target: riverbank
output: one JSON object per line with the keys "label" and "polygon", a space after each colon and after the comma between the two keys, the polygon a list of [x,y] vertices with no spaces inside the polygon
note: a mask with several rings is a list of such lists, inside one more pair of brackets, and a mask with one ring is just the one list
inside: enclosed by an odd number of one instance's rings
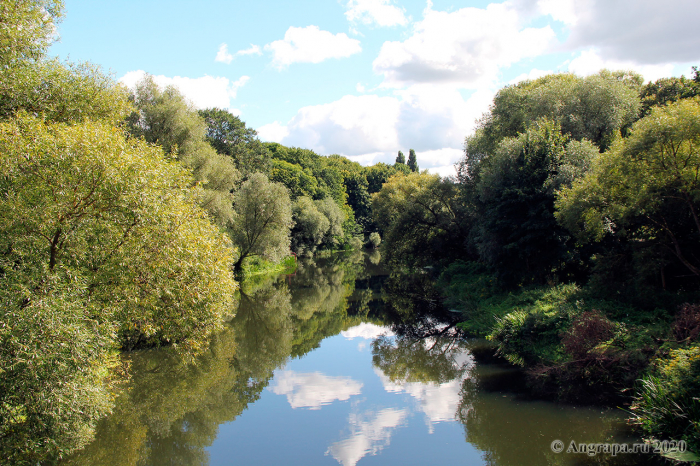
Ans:
{"label": "riverbank", "polygon": [[448,306],[463,313],[463,320],[458,326],[469,334],[488,338],[495,344],[497,352],[511,363],[524,368],[530,390],[539,397],[576,403],[624,407],[630,415],[630,422],[640,427],[649,439],[684,440],[691,451],[700,451],[700,403],[696,396],[700,391],[700,306],[682,302],[682,296],[672,295],[660,297],[654,305],[643,307],[596,296],[591,291],[573,284],[557,284],[535,287],[524,287],[506,291],[499,288],[495,278],[474,264],[457,262],[444,269],[437,283]]}

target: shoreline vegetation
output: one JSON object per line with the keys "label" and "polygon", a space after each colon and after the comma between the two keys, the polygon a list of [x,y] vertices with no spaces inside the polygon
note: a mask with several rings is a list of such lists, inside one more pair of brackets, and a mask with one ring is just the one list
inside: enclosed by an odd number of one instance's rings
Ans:
{"label": "shoreline vegetation", "polygon": [[381,259],[401,271],[427,267],[442,272],[439,282],[450,306],[462,312],[464,331],[488,337],[508,361],[526,368],[532,386],[546,397],[589,403],[625,403],[648,438],[684,440],[695,454],[700,450],[700,188],[700,75],[646,82],[634,72],[605,70],[587,77],[559,73],[502,88],[466,143],[454,180],[420,171],[416,152],[398,153],[395,163],[365,167],[339,155],[322,156],[310,150],[259,141],[256,132],[225,109],[195,109],[175,87],[159,88],[149,75],[130,91],[93,65],[66,63],[45,56],[64,10],[61,0],[0,0],[3,22],[17,26],[0,28],[0,369],[0,457],[16,465],[50,464],[89,443],[97,421],[112,411],[121,373],[120,352],[171,345],[179,352],[197,356],[237,310],[238,276],[258,278],[292,268],[290,252],[301,258],[382,245]]}

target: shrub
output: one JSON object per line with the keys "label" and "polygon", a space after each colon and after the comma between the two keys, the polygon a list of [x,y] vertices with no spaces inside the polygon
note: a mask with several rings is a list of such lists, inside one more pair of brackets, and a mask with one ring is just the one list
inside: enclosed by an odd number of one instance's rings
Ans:
{"label": "shrub", "polygon": [[636,423],[648,434],[663,440],[685,440],[690,450],[700,453],[700,345],[685,349],[673,350],[667,359],[658,359],[654,371],[642,379],[632,410],[636,417]]}

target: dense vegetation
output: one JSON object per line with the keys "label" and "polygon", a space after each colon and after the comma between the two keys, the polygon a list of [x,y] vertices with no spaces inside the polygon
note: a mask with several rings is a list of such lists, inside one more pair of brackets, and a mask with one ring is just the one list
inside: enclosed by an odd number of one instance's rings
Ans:
{"label": "dense vegetation", "polygon": [[498,92],[488,113],[478,122],[475,134],[465,139],[465,154],[454,181],[423,173],[392,177],[372,199],[373,213],[383,239],[384,257],[395,266],[407,270],[423,267],[441,271],[439,282],[448,304],[463,313],[463,330],[492,339],[502,357],[526,368],[530,385],[539,395],[583,403],[631,403],[634,421],[652,436],[686,440],[694,451],[700,451],[697,395],[699,332],[700,238],[700,99],[700,74],[696,68],[692,79],[670,78],[646,84],[634,73],[605,71],[584,78],[562,73],[509,86]]}

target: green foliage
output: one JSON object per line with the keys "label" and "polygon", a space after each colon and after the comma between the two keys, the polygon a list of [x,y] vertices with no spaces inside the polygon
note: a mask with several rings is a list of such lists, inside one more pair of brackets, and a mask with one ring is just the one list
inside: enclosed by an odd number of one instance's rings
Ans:
{"label": "green foliage", "polygon": [[419,172],[419,167],[417,161],[417,157],[415,151],[412,149],[410,149],[409,154],[407,165],[411,172]]}
{"label": "green foliage", "polygon": [[380,192],[374,194],[372,198],[373,215],[387,245],[386,254],[388,262],[411,266],[420,265],[429,265],[443,258],[454,259],[455,255],[460,253],[463,241],[461,236],[457,188],[450,180],[442,180],[439,176],[425,173],[412,173],[406,176],[396,174],[384,184]]}
{"label": "green foliage", "polygon": [[191,185],[191,177],[180,165],[163,160],[162,151],[139,141],[126,139],[122,131],[107,124],[86,122],[70,126],[23,116],[0,125],[0,271],[0,330],[0,349],[3,384],[9,384],[0,392],[4,443],[14,448],[19,462],[63,455],[89,438],[95,420],[109,408],[109,377],[114,348],[171,342],[185,349],[197,350],[230,312],[236,285],[229,269],[234,257],[229,240],[210,224],[205,214],[196,204],[202,193]]}
{"label": "green foliage", "polygon": [[227,155],[233,159],[238,170],[245,176],[256,172],[269,173],[271,168],[268,150],[257,137],[257,133],[254,129],[246,127],[245,123],[238,117],[226,110],[214,108],[200,110],[199,115],[204,119],[207,126],[206,139],[219,154]]}
{"label": "green foliage", "polygon": [[293,215],[294,227],[292,231],[292,248],[298,255],[308,255],[312,256],[328,231],[330,227],[330,223],[327,217],[323,213],[319,211],[314,201],[309,198],[304,196],[297,199],[294,204]]}
{"label": "green foliage", "polygon": [[562,135],[557,124],[543,119],[516,138],[504,139],[494,154],[481,162],[479,178],[474,188],[475,194],[476,220],[472,233],[472,238],[481,260],[493,269],[505,285],[510,286],[522,283],[541,283],[567,273],[566,268],[574,259],[572,242],[566,230],[558,224],[554,216],[555,189],[568,184],[573,177],[585,171],[591,157],[598,152],[590,143],[568,143],[567,138]]}
{"label": "green foliage", "polygon": [[526,131],[531,123],[542,118],[552,119],[559,124],[562,132],[575,140],[587,139],[603,150],[607,149],[619,132],[623,131],[637,119],[640,107],[638,93],[643,79],[637,74],[625,72],[611,72],[603,70],[598,74],[583,78],[570,74],[552,74],[533,81],[527,80],[500,90],[496,95],[490,111],[480,120],[478,132],[466,142],[476,147],[467,150],[472,153],[492,154],[502,139],[516,136]]}
{"label": "green foliage", "polygon": [[654,82],[650,82],[643,86],[640,92],[640,96],[642,103],[641,115],[644,116],[648,115],[654,107],[663,106],[683,99],[692,98],[700,95],[700,75],[697,67],[693,67],[694,78],[689,79],[684,76],[666,78],[662,78]]}
{"label": "green foliage", "polygon": [[234,201],[235,218],[230,231],[233,242],[239,249],[239,256],[234,267],[239,270],[244,259],[250,256],[261,256],[272,262],[276,262],[289,253],[290,240],[289,236],[292,223],[292,207],[287,188],[282,184],[270,181],[264,174],[257,173],[250,176],[235,194]]}
{"label": "green foliage", "polygon": [[641,380],[637,396],[632,407],[635,422],[649,435],[661,439],[686,440],[688,449],[696,453],[700,453],[700,401],[697,396],[700,391],[700,346],[694,346],[686,349],[678,349],[671,352],[668,358],[657,360],[653,371]]}
{"label": "green foliage", "polygon": [[379,233],[377,232],[372,232],[369,236],[369,243],[372,247],[376,249],[380,245],[381,241],[381,237]]}
{"label": "green foliage", "polygon": [[108,121],[113,124],[119,124],[133,109],[128,100],[128,92],[125,87],[114,82],[112,78],[102,73],[99,67],[88,63],[80,64],[62,64],[54,59],[18,69],[10,68],[0,70],[0,118],[8,118],[22,111],[56,122],[81,122],[88,119]]}
{"label": "green foliage", "polygon": [[233,220],[232,201],[232,192],[241,178],[232,158],[217,153],[207,141],[207,126],[204,120],[179,91],[175,86],[169,86],[161,90],[151,76],[146,76],[137,86],[132,99],[138,111],[131,115],[128,122],[130,132],[137,137],[142,137],[149,143],[160,145],[167,154],[175,156],[194,173],[195,181],[204,188],[205,195],[200,202],[222,228],[229,228]]}
{"label": "green foliage", "polygon": [[61,19],[63,15],[63,2],[59,0],[1,0],[0,5],[0,51],[0,68],[5,69],[9,67],[34,63],[43,58],[49,46],[54,42],[56,35],[56,25]]}
{"label": "green foliage", "polygon": [[332,199],[328,198],[314,201],[305,196],[297,199],[294,205],[293,212],[294,227],[292,231],[292,248],[297,254],[313,256],[319,246],[332,249],[338,245],[343,233],[343,223],[346,219],[345,214]]}
{"label": "green foliage", "polygon": [[398,151],[398,154],[395,161],[395,164],[405,164],[406,162],[406,160],[404,154],[403,155],[402,151]]}
{"label": "green foliage", "polygon": [[634,246],[634,254],[644,254],[651,270],[636,270],[637,275],[662,274],[664,265],[670,265],[700,277],[700,264],[695,260],[700,229],[697,213],[700,199],[700,180],[696,177],[700,166],[700,104],[693,100],[685,100],[654,109],[648,116],[633,125],[631,137],[620,141],[609,151],[596,158],[590,174],[561,192],[557,202],[557,219],[584,243],[612,239]]}

